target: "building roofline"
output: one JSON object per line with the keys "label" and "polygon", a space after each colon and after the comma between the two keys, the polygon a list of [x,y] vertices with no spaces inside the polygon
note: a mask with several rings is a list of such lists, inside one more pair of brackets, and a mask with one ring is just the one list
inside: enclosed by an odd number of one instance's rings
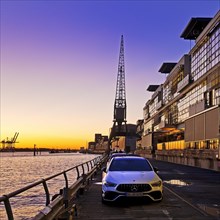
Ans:
{"label": "building roofline", "polygon": [[160,85],[149,85],[147,89],[147,91],[151,92],[155,92],[158,88]]}
{"label": "building roofline", "polygon": [[174,67],[177,63],[175,62],[167,62],[163,63],[158,72],[167,74],[171,72]]}
{"label": "building roofline", "polygon": [[201,33],[208,24],[212,19],[213,18],[207,17],[195,17],[191,18],[187,25],[180,36],[182,38],[189,40],[195,40]]}

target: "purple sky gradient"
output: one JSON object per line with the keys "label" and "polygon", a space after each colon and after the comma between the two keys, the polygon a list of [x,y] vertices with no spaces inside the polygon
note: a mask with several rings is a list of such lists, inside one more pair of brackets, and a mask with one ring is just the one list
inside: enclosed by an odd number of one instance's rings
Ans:
{"label": "purple sky gradient", "polygon": [[184,53],[188,53],[190,49],[190,42],[179,38],[191,17],[213,17],[219,9],[219,0],[213,0],[131,1],[37,1],[2,1],[1,3],[1,131],[1,140],[13,136],[15,132],[20,132],[18,147],[33,147],[34,143],[39,147],[77,147],[84,146],[88,142],[94,140],[94,133],[109,134],[109,129],[112,125],[118,61],[121,35],[124,34],[125,52],[127,119],[128,123],[134,123],[143,116],[143,107],[152,94],[145,91],[149,84],[160,84],[166,79],[158,71],[163,62],[177,62]]}

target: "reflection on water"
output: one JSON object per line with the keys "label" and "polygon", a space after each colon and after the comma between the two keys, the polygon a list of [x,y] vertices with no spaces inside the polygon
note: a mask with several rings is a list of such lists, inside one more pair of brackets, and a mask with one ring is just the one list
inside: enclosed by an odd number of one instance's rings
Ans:
{"label": "reflection on water", "polygon": [[[73,153],[66,153],[50,154],[47,152],[43,152],[39,155],[34,157],[32,152],[17,152],[13,153],[11,152],[7,153],[3,152],[0,152],[0,196],[9,193],[25,186],[42,178],[44,178],[63,171],[67,169],[90,160],[100,155]],[[45,204],[45,194],[42,184],[36,187],[16,196],[15,198],[10,199],[15,219],[17,220],[24,219],[29,219],[35,215]],[[54,194],[58,193],[60,189],[64,187],[64,175],[61,176],[47,182],[51,199]],[[77,175],[76,170],[71,170],[67,174],[70,186],[76,179]],[[7,218],[4,209],[4,205],[0,203],[0,220],[6,220]]]}
{"label": "reflection on water", "polygon": [[220,205],[215,204],[211,205],[203,204],[198,204],[199,208],[201,209],[210,215],[217,217],[220,217]]}
{"label": "reflection on water", "polygon": [[186,182],[181,180],[173,179],[174,180],[164,181],[164,183],[167,183],[172,185],[183,186],[187,186],[192,184],[190,182]]}

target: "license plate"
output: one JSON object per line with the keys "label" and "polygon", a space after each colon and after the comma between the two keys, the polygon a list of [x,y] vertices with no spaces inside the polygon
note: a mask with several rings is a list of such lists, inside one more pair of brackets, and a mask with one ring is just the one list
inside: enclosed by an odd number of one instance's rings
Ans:
{"label": "license plate", "polygon": [[127,193],[127,196],[130,197],[142,197],[143,195],[144,194],[140,192],[132,193],[128,192],[130,193]]}

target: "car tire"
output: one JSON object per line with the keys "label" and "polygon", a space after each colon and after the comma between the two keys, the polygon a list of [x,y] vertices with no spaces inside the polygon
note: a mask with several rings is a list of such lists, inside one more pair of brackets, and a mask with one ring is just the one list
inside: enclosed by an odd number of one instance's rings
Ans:
{"label": "car tire", "polygon": [[159,200],[154,202],[157,203],[158,203],[162,202],[163,198],[163,197]]}
{"label": "car tire", "polygon": [[104,200],[102,196],[101,199],[102,204],[105,204],[106,206],[107,203],[108,202]]}

